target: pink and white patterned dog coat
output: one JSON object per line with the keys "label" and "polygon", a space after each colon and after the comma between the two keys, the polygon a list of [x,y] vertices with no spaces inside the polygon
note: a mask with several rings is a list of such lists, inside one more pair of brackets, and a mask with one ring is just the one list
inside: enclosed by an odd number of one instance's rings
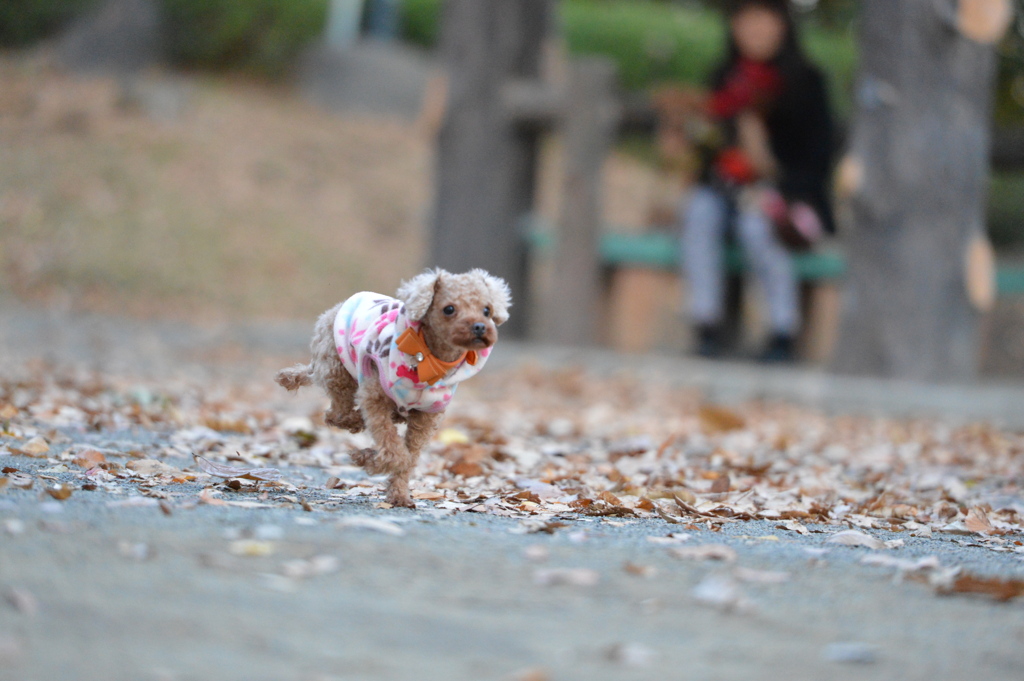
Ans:
{"label": "pink and white patterned dog coat", "polygon": [[464,360],[433,385],[419,380],[416,358],[397,349],[397,340],[408,327],[417,332],[423,323],[407,319],[402,301],[373,292],[360,292],[343,302],[333,323],[337,350],[344,366],[361,386],[365,380],[379,380],[384,392],[396,403],[399,413],[404,415],[413,410],[434,413],[445,411],[450,402],[458,383],[476,374],[486,362],[492,348],[478,350],[475,365]]}

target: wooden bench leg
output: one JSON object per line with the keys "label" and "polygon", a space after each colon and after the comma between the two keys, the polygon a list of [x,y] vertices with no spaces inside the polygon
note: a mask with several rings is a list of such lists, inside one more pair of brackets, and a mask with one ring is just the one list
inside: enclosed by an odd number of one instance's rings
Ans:
{"label": "wooden bench leg", "polygon": [[678,351],[682,345],[683,325],[679,314],[680,302],[679,281],[676,273],[670,271],[641,268],[617,268],[610,275],[607,305],[606,343],[616,350],[627,352],[647,352],[657,349]]}
{"label": "wooden bench leg", "polygon": [[837,342],[841,313],[841,290],[838,283],[815,282],[803,285],[805,318],[799,341],[802,359],[813,364],[825,364],[831,359]]}

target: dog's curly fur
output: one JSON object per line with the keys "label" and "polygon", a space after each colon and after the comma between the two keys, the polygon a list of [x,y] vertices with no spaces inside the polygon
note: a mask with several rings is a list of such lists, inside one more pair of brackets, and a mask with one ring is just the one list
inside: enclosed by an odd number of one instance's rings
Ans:
{"label": "dog's curly fur", "polygon": [[[376,379],[361,384],[346,369],[339,356],[334,337],[334,322],[342,302],[321,315],[315,325],[310,347],[313,360],[308,364],[299,364],[278,372],[275,381],[290,391],[312,384],[320,386],[332,400],[324,418],[327,424],[356,433],[368,428],[378,448],[360,450],[352,454],[353,461],[371,474],[389,474],[386,499],[395,506],[416,507],[409,494],[408,482],[423,447],[430,439],[444,415],[413,410],[403,415]],[[425,341],[433,354],[443,361],[454,361],[466,351],[490,347],[498,340],[497,326],[507,320],[512,296],[505,281],[479,269],[455,275],[440,268],[425,272],[400,285],[397,294],[409,319],[422,321]],[[405,438],[400,436],[395,423],[407,423]],[[487,328],[482,335],[472,329],[480,322]],[[455,307],[455,314],[446,315],[443,310],[450,305]]]}

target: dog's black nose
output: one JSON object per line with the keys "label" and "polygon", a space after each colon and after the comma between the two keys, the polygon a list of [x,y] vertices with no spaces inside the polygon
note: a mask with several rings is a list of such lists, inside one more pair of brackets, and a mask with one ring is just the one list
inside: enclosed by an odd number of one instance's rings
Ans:
{"label": "dog's black nose", "polygon": [[477,322],[473,325],[472,329],[474,334],[478,337],[483,337],[486,332],[486,324]]}

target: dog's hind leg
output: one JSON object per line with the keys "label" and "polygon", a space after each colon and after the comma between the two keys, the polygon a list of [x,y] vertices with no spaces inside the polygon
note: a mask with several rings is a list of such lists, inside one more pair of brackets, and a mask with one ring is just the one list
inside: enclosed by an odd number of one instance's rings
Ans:
{"label": "dog's hind leg", "polygon": [[372,380],[363,383],[358,390],[357,399],[359,407],[368,428],[377,446],[377,450],[361,450],[352,454],[353,461],[362,466],[371,474],[390,474],[385,500],[394,505],[415,508],[415,504],[409,495],[408,484],[410,474],[415,464],[415,459],[411,454],[391,417],[395,407],[391,399],[385,394],[378,381]]}

